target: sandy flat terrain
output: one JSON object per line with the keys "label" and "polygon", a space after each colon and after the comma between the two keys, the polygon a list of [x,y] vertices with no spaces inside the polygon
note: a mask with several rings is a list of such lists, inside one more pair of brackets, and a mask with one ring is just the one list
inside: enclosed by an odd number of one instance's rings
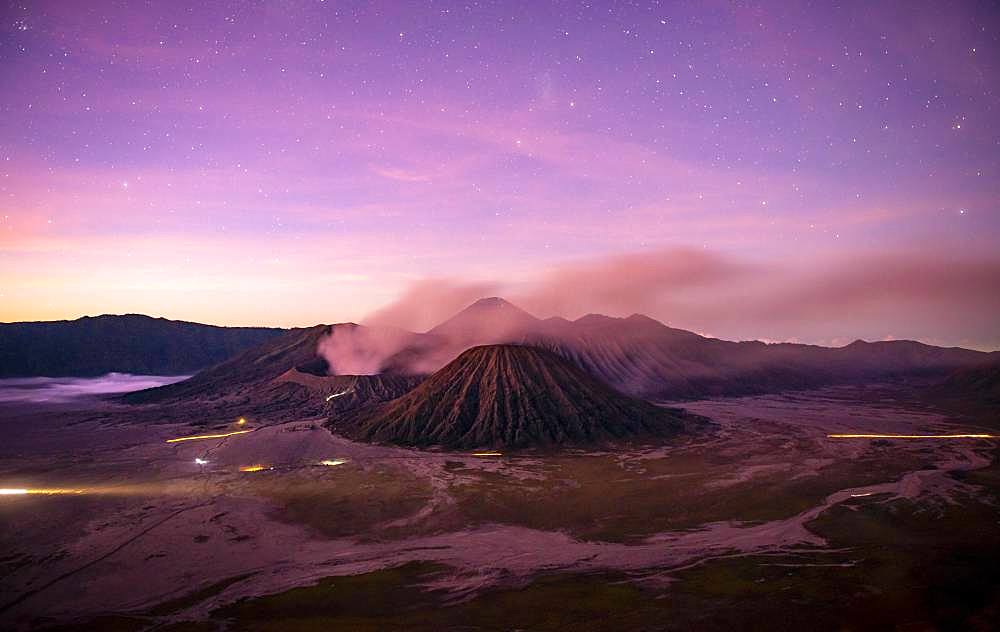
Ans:
{"label": "sandy flat terrain", "polygon": [[[967,431],[970,423],[933,411],[856,396],[844,388],[792,395],[695,402],[686,407],[719,423],[715,432],[678,446],[637,445],[610,451],[477,456],[467,453],[424,452],[356,443],[329,433],[317,419],[266,426],[231,424],[215,428],[183,424],[142,425],[94,420],[93,411],[56,409],[5,414],[3,431],[11,436],[0,461],[0,487],[61,489],[80,493],[0,497],[3,580],[0,589],[0,616],[6,625],[25,628],[37,622],[84,621],[96,615],[140,613],[150,625],[209,618],[213,610],[242,598],[271,594],[332,576],[361,574],[414,561],[434,562],[450,569],[425,583],[460,602],[497,586],[523,586],[544,573],[623,572],[667,587],[677,573],[710,560],[736,556],[807,553],[805,564],[822,564],[824,553],[837,551],[809,525],[833,506],[911,499],[954,504],[977,489],[950,473],[989,467],[995,442],[987,440],[829,440],[830,432],[937,433]],[[229,580],[227,585],[168,613],[152,615],[157,606]],[[247,431],[232,436],[170,443],[168,438]]]}

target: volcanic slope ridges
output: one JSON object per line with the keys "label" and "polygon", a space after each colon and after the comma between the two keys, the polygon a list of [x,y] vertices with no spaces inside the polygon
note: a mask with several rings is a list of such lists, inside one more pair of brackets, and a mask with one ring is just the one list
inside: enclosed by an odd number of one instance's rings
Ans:
{"label": "volcanic slope ridges", "polygon": [[594,444],[634,437],[665,437],[676,436],[701,427],[705,420],[681,410],[661,408],[614,391],[557,354],[544,349],[518,345],[489,345],[470,348],[407,394],[392,401],[332,416],[330,425],[335,431],[366,441],[418,446],[436,445],[456,449],[483,447],[517,448],[539,446]]}

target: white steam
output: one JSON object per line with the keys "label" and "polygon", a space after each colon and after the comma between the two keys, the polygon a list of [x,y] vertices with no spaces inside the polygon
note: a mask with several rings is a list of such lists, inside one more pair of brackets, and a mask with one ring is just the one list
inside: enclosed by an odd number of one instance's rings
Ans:
{"label": "white steam", "polygon": [[318,354],[325,358],[330,367],[328,371],[331,375],[370,375],[379,373],[387,359],[405,347],[414,338],[412,333],[392,328],[372,328],[350,324],[335,326],[330,334],[321,339],[318,345]]}

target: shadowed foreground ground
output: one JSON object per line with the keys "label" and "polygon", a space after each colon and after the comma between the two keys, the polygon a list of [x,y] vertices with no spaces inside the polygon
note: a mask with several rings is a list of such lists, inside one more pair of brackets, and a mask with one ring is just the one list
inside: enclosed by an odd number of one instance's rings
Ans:
{"label": "shadowed foreground ground", "polygon": [[6,627],[102,630],[196,630],[449,629],[478,630],[641,629],[991,629],[1000,609],[1000,473],[996,440],[833,440],[831,432],[935,433],[988,430],[990,411],[957,415],[927,408],[886,389],[849,389],[694,403],[689,408],[718,422],[718,432],[677,446],[627,445],[616,451],[529,452],[497,457],[370,446],[334,436],[310,419],[262,428],[225,438],[167,444],[166,438],[233,429],[172,424],[135,427],[114,414],[101,423],[90,412],[56,411],[5,416],[9,440],[0,451],[0,486],[78,487],[82,494],[1,498],[0,503],[0,618]]}

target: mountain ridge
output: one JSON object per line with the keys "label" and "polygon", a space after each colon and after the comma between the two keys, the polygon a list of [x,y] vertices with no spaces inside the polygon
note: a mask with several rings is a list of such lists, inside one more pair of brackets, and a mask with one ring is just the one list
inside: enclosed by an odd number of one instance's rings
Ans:
{"label": "mountain ridge", "polygon": [[936,347],[915,341],[883,341],[834,347],[794,343],[734,342],[708,337],[669,326],[646,315],[636,314],[623,318],[590,313],[573,321],[557,318],[539,320],[503,300],[499,305],[510,306],[529,316],[506,320],[504,331],[477,338],[466,333],[477,329],[470,317],[481,311],[473,309],[480,301],[460,312],[465,322],[462,336],[447,337],[436,327],[413,345],[388,358],[383,367],[394,372],[431,373],[459,355],[465,349],[478,344],[512,343],[539,346],[557,353],[623,393],[646,399],[681,400],[720,396],[739,396],[818,387],[833,384],[893,378],[908,375],[946,374],[956,369],[982,361],[989,354],[965,349]]}
{"label": "mountain ridge", "polygon": [[67,320],[0,323],[0,377],[93,377],[112,372],[161,375],[185,375],[210,367],[282,333],[283,329],[254,327],[224,327],[136,314],[115,315],[106,314]]}
{"label": "mountain ridge", "polygon": [[[426,333],[403,332],[404,345],[386,350],[386,356],[364,365],[376,367],[364,373],[405,376],[409,386],[445,366],[470,347],[492,344],[532,345],[555,353],[610,387],[629,396],[656,401],[681,401],[710,397],[742,396],[807,389],[842,383],[861,383],[912,376],[946,377],[951,372],[986,361],[992,354],[964,349],[937,347],[914,341],[856,342],[840,347],[754,341],[730,342],[675,328],[638,313],[624,318],[591,314],[572,321],[560,318],[539,319],[502,299],[493,297],[475,302]],[[382,339],[377,329],[350,323],[293,330],[201,373],[186,381],[133,396],[133,401],[157,401],[255,389],[292,369],[308,374],[349,373],[350,362],[338,363],[338,353],[361,355],[370,351],[366,346]],[[346,344],[320,346],[335,339]],[[363,405],[371,402],[358,400],[353,403]]]}

